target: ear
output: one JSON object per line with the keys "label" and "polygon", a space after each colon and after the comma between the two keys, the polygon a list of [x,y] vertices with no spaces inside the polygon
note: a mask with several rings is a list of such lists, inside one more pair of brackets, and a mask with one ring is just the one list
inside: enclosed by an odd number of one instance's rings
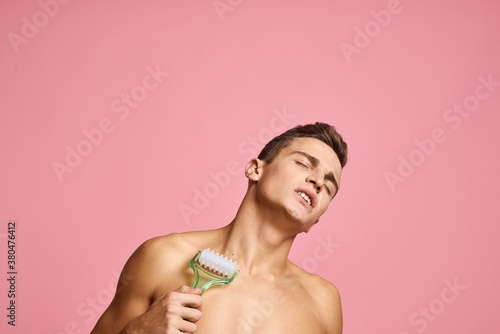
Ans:
{"label": "ear", "polygon": [[319,220],[318,220],[306,230],[303,232],[307,233],[311,230],[313,226],[319,222]]}
{"label": "ear", "polygon": [[264,162],[261,160],[257,158],[252,158],[246,165],[245,170],[245,174],[248,179],[252,181],[258,181],[260,178],[262,174],[262,167]]}

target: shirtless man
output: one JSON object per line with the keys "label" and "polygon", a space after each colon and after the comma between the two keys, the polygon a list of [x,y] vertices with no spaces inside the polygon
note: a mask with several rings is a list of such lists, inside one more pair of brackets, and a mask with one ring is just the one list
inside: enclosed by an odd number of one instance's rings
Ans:
{"label": "shirtless man", "polygon": [[[347,160],[347,146],[333,127],[323,123],[315,123],[290,129],[267,144],[258,157],[249,161],[244,170],[249,181],[247,192],[233,221],[225,227],[214,230],[173,234],[148,240],[139,247],[125,264],[115,297],[91,333],[147,333],[248,334],[252,333],[307,334],[340,334],[342,330],[342,314],[339,293],[331,283],[298,267],[287,259],[292,244],[297,234],[309,231],[325,211],[338,190],[342,168]],[[237,262],[240,273],[231,284],[212,287],[200,297],[201,289],[189,289],[194,277],[189,262],[196,252],[209,247]]]}

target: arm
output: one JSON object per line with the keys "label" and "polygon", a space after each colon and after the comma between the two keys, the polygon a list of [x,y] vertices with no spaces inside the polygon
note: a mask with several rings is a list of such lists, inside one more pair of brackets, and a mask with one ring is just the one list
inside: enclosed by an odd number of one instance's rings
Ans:
{"label": "arm", "polygon": [[[194,289],[184,286],[155,299],[155,291],[173,274],[171,269],[176,267],[175,256],[169,255],[177,249],[168,243],[168,236],[166,243],[164,239],[157,238],[146,241],[132,255],[123,268],[115,296],[108,309],[104,312],[91,333],[95,334],[114,333],[165,333],[167,329],[174,329],[181,330],[187,333],[193,333],[196,329],[195,322],[201,318],[201,289]],[[165,268],[168,263],[170,268]]]}

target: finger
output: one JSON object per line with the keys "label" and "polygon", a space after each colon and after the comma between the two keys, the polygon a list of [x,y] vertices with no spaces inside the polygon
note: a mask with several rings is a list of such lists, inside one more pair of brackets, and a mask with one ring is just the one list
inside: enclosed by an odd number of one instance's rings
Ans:
{"label": "finger", "polygon": [[191,307],[197,309],[201,309],[203,301],[201,296],[192,294],[184,294],[179,298],[180,304],[180,305],[185,306]]}
{"label": "finger", "polygon": [[180,291],[187,291],[185,292],[173,292],[166,295],[166,296],[170,301],[183,306],[187,306],[195,308],[201,308],[202,304],[202,297],[198,294],[193,294],[192,291],[198,292],[202,292],[186,287],[182,287]]}
{"label": "finger", "polygon": [[187,321],[195,323],[201,319],[202,313],[200,310],[193,308],[187,307],[183,307],[179,312],[179,316]]}
{"label": "finger", "polygon": [[161,298],[161,302],[163,306],[171,305],[175,305],[180,308],[185,307],[189,307],[201,310],[202,304],[202,297],[198,295],[194,294],[190,294],[175,292],[171,292]]}
{"label": "finger", "polygon": [[194,288],[194,289],[185,285],[184,285],[175,290],[176,291],[181,293],[192,294],[196,294],[201,295],[202,291],[202,289],[200,288]]}
{"label": "finger", "polygon": [[203,300],[200,295],[196,294],[189,293],[185,293],[173,291],[168,293],[165,296],[161,297],[167,303],[174,303],[180,305],[188,305],[197,307],[201,306],[201,304]]}
{"label": "finger", "polygon": [[195,333],[197,329],[197,325],[192,322],[187,321],[185,320],[181,320],[183,321],[179,323],[178,329],[183,333]]}

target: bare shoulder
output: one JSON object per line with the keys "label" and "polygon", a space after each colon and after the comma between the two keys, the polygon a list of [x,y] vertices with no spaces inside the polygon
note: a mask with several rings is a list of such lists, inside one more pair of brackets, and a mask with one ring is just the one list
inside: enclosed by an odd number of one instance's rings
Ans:
{"label": "bare shoulder", "polygon": [[329,304],[333,304],[340,303],[340,294],[336,286],[327,280],[317,275],[310,274],[311,285],[317,290],[319,290],[315,292],[329,298],[322,299]]}
{"label": "bare shoulder", "polygon": [[176,233],[149,239],[141,244],[130,257],[122,270],[115,295],[109,307],[102,315],[92,333],[103,333],[118,332],[129,322],[136,317],[146,312],[153,301],[160,296],[174,290],[180,286],[190,283],[183,276],[186,269],[186,264],[195,251],[198,240],[203,237],[204,232],[188,232],[186,233]]}
{"label": "bare shoulder", "polygon": [[165,272],[170,272],[173,266],[175,266],[178,258],[178,254],[182,253],[183,239],[182,235],[174,234],[157,237],[147,240],[140,245],[130,257],[124,268],[124,273],[131,275],[139,275],[146,271],[150,280],[156,276],[164,276]]}
{"label": "bare shoulder", "polygon": [[[145,264],[153,264],[158,261],[162,262],[166,260],[170,263],[177,258],[179,254],[182,254],[185,247],[189,245],[190,238],[188,237],[188,233],[173,233],[171,234],[152,238],[147,240],[140,245],[131,257],[131,259],[138,258],[142,260],[147,260]],[[162,268],[160,267],[156,269]]]}
{"label": "bare shoulder", "polygon": [[317,275],[309,273],[298,267],[297,267],[296,272],[305,287],[306,286],[310,294],[313,298],[315,305],[327,329],[325,333],[332,334],[341,334],[343,325],[342,318],[342,311],[340,294],[336,286],[327,280]]}
{"label": "bare shoulder", "polygon": [[313,292],[318,296],[322,296],[322,298],[316,298],[320,311],[328,329],[326,333],[337,334],[342,333],[342,311],[340,294],[335,285],[317,275],[311,275],[312,287],[317,291]]}
{"label": "bare shoulder", "polygon": [[156,265],[160,263],[164,265],[157,267],[154,272],[161,273],[161,268],[166,268],[170,267],[178,262],[182,262],[183,266],[185,263],[185,254],[191,254],[190,250],[197,249],[199,242],[208,231],[200,231],[198,232],[194,232],[174,233],[162,236],[152,238],[141,244],[131,257],[133,261],[135,258],[146,261],[137,261],[149,265]]}
{"label": "bare shoulder", "polygon": [[130,276],[135,275],[139,277],[138,283],[140,284],[142,290],[149,288],[149,292],[152,294],[151,298],[156,297],[166,290],[178,288],[179,280],[183,278],[183,272],[188,268],[187,264],[193,255],[197,252],[200,238],[201,240],[206,232],[187,232],[183,233],[174,233],[149,239],[142,243],[132,255],[124,267],[124,273]]}

